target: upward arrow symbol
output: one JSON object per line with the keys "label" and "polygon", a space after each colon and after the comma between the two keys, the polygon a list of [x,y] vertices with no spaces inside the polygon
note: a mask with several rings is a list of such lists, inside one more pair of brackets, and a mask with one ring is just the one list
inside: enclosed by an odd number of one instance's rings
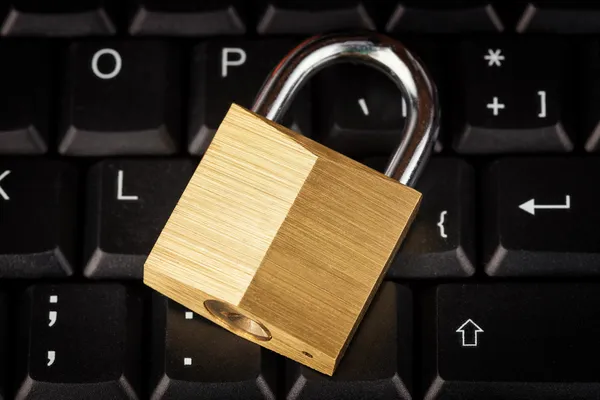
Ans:
{"label": "upward arrow symbol", "polygon": [[478,347],[478,334],[485,332],[471,319],[466,320],[456,331],[457,333],[461,333],[462,339],[462,347]]}

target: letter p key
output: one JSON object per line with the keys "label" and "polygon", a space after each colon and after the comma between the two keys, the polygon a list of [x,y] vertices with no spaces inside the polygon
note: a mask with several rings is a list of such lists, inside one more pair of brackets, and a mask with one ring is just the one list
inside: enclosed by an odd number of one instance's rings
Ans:
{"label": "letter p key", "polygon": [[[228,67],[233,66],[241,66],[246,62],[247,58],[246,52],[240,48],[222,48],[221,77],[224,78],[228,76]],[[236,54],[238,58],[234,59],[229,57],[229,54]]]}

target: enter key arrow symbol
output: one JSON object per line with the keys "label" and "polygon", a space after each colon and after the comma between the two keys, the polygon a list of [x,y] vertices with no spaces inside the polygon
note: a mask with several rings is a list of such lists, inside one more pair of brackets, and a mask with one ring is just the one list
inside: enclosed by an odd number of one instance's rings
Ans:
{"label": "enter key arrow symbol", "polygon": [[456,331],[457,333],[461,333],[462,341],[462,347],[478,347],[478,335],[484,332],[482,328],[477,325],[472,319],[467,319]]}
{"label": "enter key arrow symbol", "polygon": [[565,204],[545,205],[540,205],[535,203],[535,199],[533,198],[525,202],[518,207],[531,215],[535,215],[536,209],[559,210],[570,209],[571,204],[570,203],[570,195],[565,195]]}

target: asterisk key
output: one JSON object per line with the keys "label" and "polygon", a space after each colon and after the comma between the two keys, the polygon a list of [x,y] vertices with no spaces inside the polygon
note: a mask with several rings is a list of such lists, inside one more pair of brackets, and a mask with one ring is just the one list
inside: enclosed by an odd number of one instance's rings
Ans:
{"label": "asterisk key", "polygon": [[502,56],[502,51],[501,49],[497,49],[493,50],[492,49],[488,49],[488,54],[484,56],[484,60],[488,61],[488,66],[494,66],[494,65],[499,67],[503,64],[501,62],[505,60],[505,56],[503,54]]}

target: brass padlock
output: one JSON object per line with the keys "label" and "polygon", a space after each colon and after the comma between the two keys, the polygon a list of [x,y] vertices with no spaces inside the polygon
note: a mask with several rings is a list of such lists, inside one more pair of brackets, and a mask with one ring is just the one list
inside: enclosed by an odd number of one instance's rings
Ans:
{"label": "brass padlock", "polygon": [[[332,374],[377,289],[417,210],[421,195],[412,188],[435,142],[439,124],[439,109],[435,87],[417,60],[398,42],[379,34],[369,33],[360,35],[332,34],[314,37],[301,44],[282,60],[268,78],[258,96],[252,112],[236,105],[232,105],[144,265],[144,283],[236,334],[326,374]],[[374,66],[392,79],[403,93],[409,111],[402,140],[392,157],[384,175],[273,122],[281,119],[294,94],[315,72],[335,62],[346,60]]]}

